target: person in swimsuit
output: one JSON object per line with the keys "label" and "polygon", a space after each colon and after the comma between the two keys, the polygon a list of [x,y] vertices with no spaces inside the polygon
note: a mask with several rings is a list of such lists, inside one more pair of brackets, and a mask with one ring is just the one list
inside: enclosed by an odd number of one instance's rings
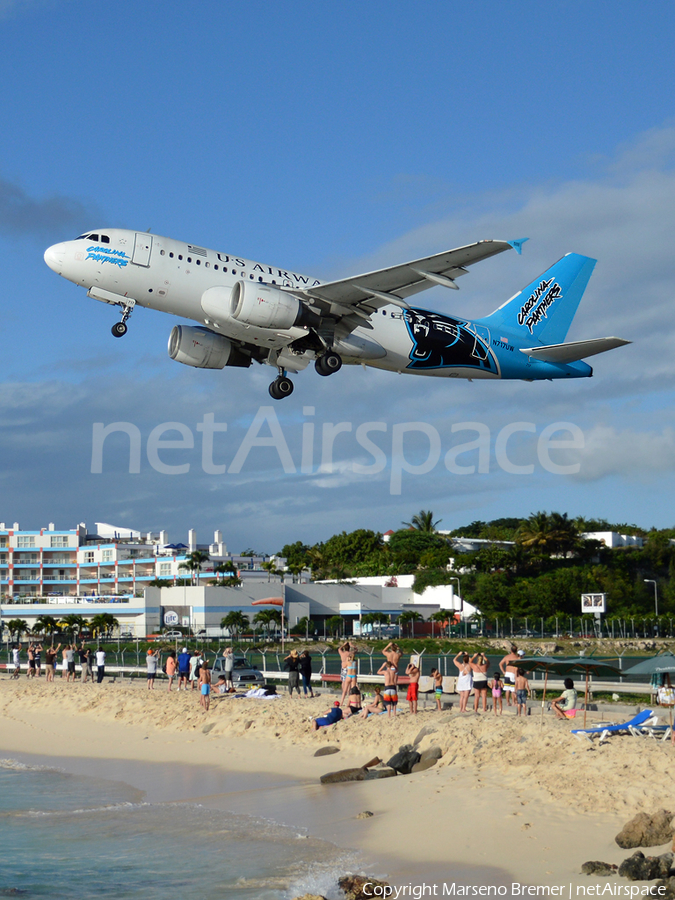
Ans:
{"label": "person in swimsuit", "polygon": [[378,684],[375,688],[375,694],[372,703],[362,709],[360,715],[363,718],[368,718],[369,715],[383,712],[384,703],[382,695],[382,689]]}
{"label": "person in swimsuit", "polygon": [[459,672],[459,675],[457,680],[456,689],[460,696],[460,700],[459,713],[466,712],[467,703],[472,687],[472,673],[469,655],[460,650],[456,655],[453,661]]}
{"label": "person in swimsuit", "polygon": [[398,670],[399,663],[402,655],[402,652],[395,642],[390,642],[383,650],[382,652],[388,662]]}
{"label": "person in swimsuit", "polygon": [[443,681],[443,677],[439,670],[434,667],[431,671],[431,675],[434,680],[434,693],[436,702],[437,710],[441,711],[442,707]]}
{"label": "person in swimsuit", "polygon": [[384,685],[383,700],[388,713],[388,717],[396,716],[398,699],[398,690],[397,686],[398,680],[398,674],[396,666],[387,661],[378,669],[378,674],[384,674]]}
{"label": "person in swimsuit", "polygon": [[349,691],[357,682],[356,648],[347,641],[338,649],[341,661],[342,696],[339,704],[343,706]]}
{"label": "person in swimsuit", "polygon": [[37,643],[35,646],[35,659],[36,677],[40,677],[41,673],[41,656],[43,649],[42,643]]}
{"label": "person in swimsuit", "polygon": [[359,714],[362,709],[362,696],[357,684],[350,689],[348,700],[348,710],[345,714],[345,718]]}
{"label": "person in swimsuit", "polygon": [[409,678],[409,683],[406,698],[409,703],[411,713],[417,715],[418,701],[419,681],[421,672],[418,666],[411,661],[406,668],[405,673]]}
{"label": "person in swimsuit", "polygon": [[203,660],[200,667],[199,674],[200,698],[200,705],[208,712],[210,705],[211,677],[211,674],[206,660]]}
{"label": "person in swimsuit", "polygon": [[471,657],[469,664],[472,669],[474,697],[474,712],[478,712],[480,700],[482,696],[483,711],[487,713],[487,699],[488,683],[487,672],[489,665],[487,657],[482,652],[478,652]]}
{"label": "person in swimsuit", "polygon": [[[495,715],[502,715],[502,703],[503,683],[501,680],[501,672],[496,672],[493,678],[491,689],[493,700],[493,711]],[[499,713],[497,713],[497,709],[499,709]]]}
{"label": "person in swimsuit", "polygon": [[518,667],[515,682],[517,710],[517,716],[526,715],[527,709],[526,710],[527,698],[531,692],[528,680],[524,669]]}
{"label": "person in swimsuit", "polygon": [[499,666],[504,677],[504,691],[506,695],[507,702],[507,706],[511,706],[512,700],[515,702],[515,681],[517,670],[517,662],[519,658],[517,647],[512,645],[509,653],[500,661]]}

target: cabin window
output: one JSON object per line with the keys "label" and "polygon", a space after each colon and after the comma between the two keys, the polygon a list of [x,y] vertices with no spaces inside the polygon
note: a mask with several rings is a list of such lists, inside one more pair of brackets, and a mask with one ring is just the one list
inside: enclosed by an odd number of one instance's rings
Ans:
{"label": "cabin window", "polygon": [[[218,264],[215,264],[214,267],[215,270],[218,270]],[[208,267],[208,262],[207,265]]]}
{"label": "cabin window", "polygon": [[182,260],[183,259],[182,255],[179,254],[178,257],[179,260]]}
{"label": "cabin window", "polygon": [[191,257],[187,257],[187,262],[190,263],[192,262],[192,258]]}
{"label": "cabin window", "polygon": [[198,265],[202,264],[201,263],[201,262],[198,258],[196,261],[197,266]]}
{"label": "cabin window", "polygon": [[160,255],[165,255],[165,251],[163,249],[161,250],[160,251]]}
{"label": "cabin window", "polygon": [[235,269],[232,269],[232,274],[235,275],[237,274]]}
{"label": "cabin window", "polygon": [[169,253],[170,258],[173,258],[174,257],[174,253],[172,252]]}
{"label": "cabin window", "polygon": [[252,281],[254,279],[254,275],[252,274],[249,275],[249,276]]}

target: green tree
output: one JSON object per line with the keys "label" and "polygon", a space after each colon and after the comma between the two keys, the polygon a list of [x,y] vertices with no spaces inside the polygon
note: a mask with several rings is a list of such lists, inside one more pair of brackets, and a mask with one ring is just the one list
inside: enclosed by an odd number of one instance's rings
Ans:
{"label": "green tree", "polygon": [[70,635],[71,639],[74,640],[76,635],[85,628],[87,621],[82,615],[74,614],[67,614],[57,623],[60,631]]}
{"label": "green tree", "polygon": [[411,522],[403,522],[402,524],[413,530],[429,533],[435,533],[437,525],[442,521],[441,519],[434,521],[432,511],[419,510],[421,511],[411,517]]}
{"label": "green tree", "polygon": [[286,544],[279,552],[277,556],[286,559],[290,571],[291,565],[300,566],[302,570],[309,565],[308,553],[311,548],[300,541],[297,541],[292,544]]}
{"label": "green tree", "polygon": [[92,617],[90,624],[89,622],[92,631],[96,637],[107,636],[111,633],[114,628],[119,627],[119,622],[111,613],[99,613]]}
{"label": "green tree", "polygon": [[179,565],[178,569],[183,569],[190,572],[192,584],[194,585],[199,583],[199,574],[201,570],[202,564],[210,559],[209,555],[206,551],[196,550],[188,554],[185,561]]}
{"label": "green tree", "polygon": [[[439,623],[440,626],[449,625],[449,623],[453,621],[455,613],[449,610],[442,609],[432,613],[429,617],[429,619],[432,623]],[[432,625],[432,638],[433,636],[433,624]]]}
{"label": "green tree", "polygon": [[54,616],[48,615],[41,615],[34,621],[34,630],[43,635],[50,635],[50,636],[59,631],[57,620]]}
{"label": "green tree", "polygon": [[253,621],[256,625],[260,625],[269,633],[274,627],[274,631],[281,623],[281,609],[272,609],[270,610],[262,610],[254,616]]}
{"label": "green tree", "polygon": [[[215,584],[220,583],[225,586],[234,587],[241,585],[242,581],[237,574],[237,568],[231,560],[227,560],[214,566],[214,572],[216,576]],[[220,582],[218,580],[218,576],[219,574],[223,576]],[[228,579],[224,577],[226,573],[229,573]]]}
{"label": "green tree", "polygon": [[381,626],[389,624],[389,617],[387,614],[379,612],[371,612],[362,616],[361,621],[362,625],[372,625],[378,627],[378,637],[381,637]]}
{"label": "green tree", "polygon": [[399,615],[398,622],[403,626],[408,625],[410,632],[410,636],[414,638],[414,622],[423,621],[423,617],[417,610],[406,610]]}
{"label": "green tree", "polygon": [[21,639],[22,634],[29,634],[29,625],[25,620],[17,618],[15,619],[10,619],[5,626],[9,632],[11,638],[15,638],[17,641]]}
{"label": "green tree", "polygon": [[261,562],[261,568],[268,572],[268,583],[270,583],[272,576],[279,574],[279,573],[276,567],[276,561],[272,560]]}
{"label": "green tree", "polygon": [[449,543],[442,537],[430,532],[406,529],[397,531],[391,535],[388,544],[388,549],[393,567],[397,574],[412,574],[422,565],[421,560],[431,551],[442,551],[446,564],[451,550]]}
{"label": "green tree", "polygon": [[343,625],[343,621],[341,616],[332,616],[327,619],[325,624],[327,629],[331,635],[340,635],[342,631]]}
{"label": "green tree", "polygon": [[247,616],[241,611],[237,610],[233,610],[221,619],[220,624],[221,629],[228,629],[233,635],[238,635],[250,627],[250,622]]}
{"label": "green tree", "polygon": [[290,630],[292,634],[309,636],[311,634],[313,635],[315,627],[313,621],[306,616],[299,619],[298,621]]}

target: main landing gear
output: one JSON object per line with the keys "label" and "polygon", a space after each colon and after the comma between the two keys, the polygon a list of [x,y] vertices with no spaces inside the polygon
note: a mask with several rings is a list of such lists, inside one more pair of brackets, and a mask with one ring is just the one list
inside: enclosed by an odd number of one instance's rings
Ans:
{"label": "main landing gear", "polygon": [[119,304],[123,309],[121,321],[114,324],[111,329],[111,332],[114,337],[119,338],[125,335],[128,330],[127,321],[133,311],[135,304],[135,300],[129,298],[125,304]]}
{"label": "main landing gear", "polygon": [[339,371],[342,366],[342,360],[340,356],[333,351],[328,351],[322,356],[317,358],[315,362],[315,369],[320,376],[327,376]]}
{"label": "main landing gear", "polygon": [[285,374],[281,373],[269,386],[269,393],[272,398],[276,400],[279,400],[289,396],[294,391],[294,384]]}

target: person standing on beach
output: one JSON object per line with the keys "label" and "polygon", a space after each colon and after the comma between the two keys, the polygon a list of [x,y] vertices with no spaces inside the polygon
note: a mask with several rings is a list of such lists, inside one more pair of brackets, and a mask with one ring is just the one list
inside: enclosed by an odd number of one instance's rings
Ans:
{"label": "person standing on beach", "polygon": [[165,667],[165,671],[168,678],[168,692],[171,692],[172,688],[172,684],[176,673],[177,665],[175,650],[170,650],[167,659]]}
{"label": "person standing on beach", "polygon": [[406,667],[405,674],[410,678],[406,698],[409,703],[410,710],[412,714],[416,715],[418,710],[418,701],[419,681],[421,673],[420,668],[411,661]]}
{"label": "person standing on beach", "polygon": [[91,652],[89,648],[82,642],[78,652],[81,669],[81,683],[86,683],[90,677],[93,682],[93,674]]}
{"label": "person standing on beach", "polygon": [[299,671],[300,663],[298,651],[293,648],[290,653],[284,660],[284,668],[288,670],[289,674],[288,683],[288,693],[292,697],[294,688],[299,699],[300,694],[299,681]]}
{"label": "person standing on beach", "polygon": [[515,686],[517,710],[517,716],[526,715],[527,709],[527,697],[531,692],[528,680],[524,669],[518,667],[515,682]]}
{"label": "person standing on beach", "polygon": [[398,670],[400,660],[402,656],[402,652],[395,642],[389,642],[389,644],[384,648],[382,652],[388,662]]}
{"label": "person standing on beach", "polygon": [[300,656],[300,673],[302,678],[303,694],[306,699],[308,692],[311,699],[314,697],[311,680],[312,672],[312,659],[309,651],[305,649]]}
{"label": "person standing on beach", "polygon": [[190,655],[186,647],[184,647],[178,657],[178,690],[180,691],[182,686],[184,690],[187,690],[188,682],[190,671]]}
{"label": "person standing on beach", "polygon": [[433,667],[430,674],[434,681],[434,693],[436,702],[437,710],[442,711],[443,677],[439,670]]}
{"label": "person standing on beach", "polygon": [[377,674],[384,674],[384,689],[383,696],[385,707],[387,708],[388,718],[392,716],[396,716],[398,699],[398,672],[396,666],[387,661],[380,667]]}
{"label": "person standing on beach", "polygon": [[499,666],[504,678],[504,689],[507,701],[507,706],[511,706],[512,700],[515,704],[515,680],[517,672],[517,663],[519,656],[516,645],[512,645],[509,653],[500,661]]}
{"label": "person standing on beach", "polygon": [[472,671],[474,696],[474,712],[478,712],[480,700],[482,696],[483,711],[487,713],[487,698],[488,682],[487,673],[489,665],[488,660],[484,653],[480,652],[472,656],[469,663]]}
{"label": "person standing on beach", "polygon": [[347,640],[338,650],[340,656],[341,664],[342,696],[341,695],[340,706],[344,705],[345,699],[352,686],[357,683],[356,647]]}
{"label": "person standing on beach", "polygon": [[27,653],[28,661],[27,678],[31,678],[35,677],[35,655],[34,644],[30,643],[28,647]]}
{"label": "person standing on beach", "polygon": [[35,661],[36,677],[40,677],[41,673],[41,656],[43,649],[42,645],[39,641],[35,646]]}
{"label": "person standing on beach", "polygon": [[97,683],[101,685],[105,674],[105,668],[106,654],[102,647],[99,645],[96,652],[97,678]]}
{"label": "person standing on beach", "polygon": [[13,673],[12,678],[18,679],[20,675],[20,644],[18,644],[13,647],[12,651]]}
{"label": "person standing on beach", "polygon": [[466,712],[467,703],[472,687],[472,673],[469,655],[460,650],[456,655],[453,661],[459,672],[459,674],[456,685],[456,689],[460,696],[460,700],[459,713]]}
{"label": "person standing on beach", "polygon": [[229,688],[233,687],[233,678],[234,656],[233,648],[230,646],[225,649],[223,655],[225,680],[228,687]]}
{"label": "person standing on beach", "polygon": [[56,648],[52,645],[45,651],[46,669],[46,682],[53,682],[54,678],[55,666],[58,653],[62,645],[59,643]]}
{"label": "person standing on beach", "polygon": [[147,677],[147,690],[154,690],[154,683],[157,671],[157,663],[158,661],[157,656],[152,648],[148,648],[146,659]]}
{"label": "person standing on beach", "polygon": [[[491,690],[493,699],[493,713],[496,714],[502,715],[502,703],[503,683],[501,680],[501,674],[499,671],[494,674]],[[497,708],[499,711],[497,714]]]}
{"label": "person standing on beach", "polygon": [[192,691],[196,690],[199,683],[199,671],[203,661],[200,656],[199,651],[195,649],[190,659],[189,666],[189,679],[191,683]]}
{"label": "person standing on beach", "polygon": [[206,660],[202,660],[200,667],[199,673],[200,705],[208,712],[210,705],[211,677],[211,674]]}
{"label": "person standing on beach", "polygon": [[65,660],[67,667],[67,674],[66,679],[68,682],[75,681],[75,652],[76,648],[75,644],[67,645],[65,652]]}

